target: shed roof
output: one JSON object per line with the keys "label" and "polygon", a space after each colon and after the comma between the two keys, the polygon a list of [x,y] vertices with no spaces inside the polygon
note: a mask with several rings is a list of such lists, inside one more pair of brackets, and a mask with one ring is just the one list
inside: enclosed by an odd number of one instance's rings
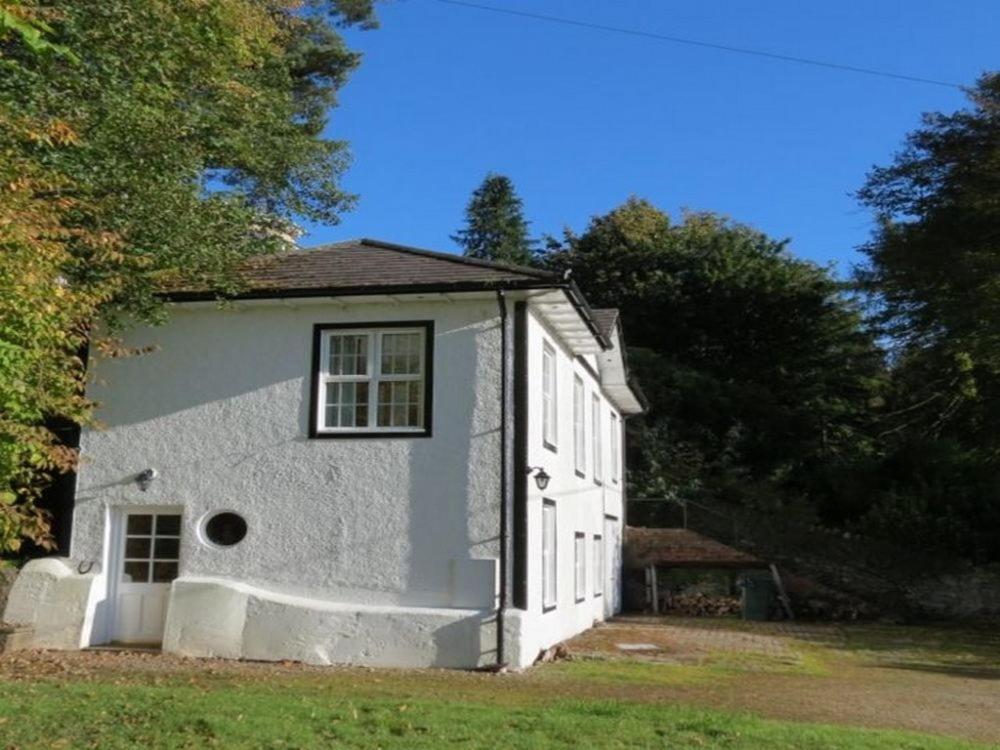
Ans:
{"label": "shed roof", "polygon": [[758,558],[688,529],[676,528],[625,527],[624,560],[626,567],[641,568],[653,565],[668,567],[709,568],[746,568],[767,567],[766,563]]}

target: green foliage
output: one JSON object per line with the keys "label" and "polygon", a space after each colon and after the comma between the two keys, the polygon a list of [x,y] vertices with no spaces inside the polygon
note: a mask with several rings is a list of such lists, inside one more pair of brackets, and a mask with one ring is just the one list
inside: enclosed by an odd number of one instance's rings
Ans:
{"label": "green foliage", "polygon": [[530,265],[533,260],[535,242],[528,235],[528,223],[523,217],[521,200],[517,195],[511,180],[506,176],[490,173],[473,193],[466,210],[466,225],[451,238],[462,247],[466,256],[482,259],[519,265]]}
{"label": "green foliage", "polygon": [[11,34],[17,35],[22,43],[34,54],[57,54],[73,61],[78,61],[77,57],[64,46],[52,43],[48,37],[52,30],[41,18],[38,9],[32,4],[23,3],[18,0],[4,0],[4,5],[0,9],[0,41]]}
{"label": "green foliage", "polygon": [[620,307],[632,367],[652,405],[648,416],[630,422],[630,486],[634,494],[661,497],[679,494],[771,508],[804,496],[803,482],[815,464],[843,462],[868,449],[865,434],[866,407],[878,383],[881,355],[861,326],[861,314],[827,270],[791,257],[784,244],[750,228],[710,214],[687,214],[679,225],[649,203],[633,198],[607,215],[595,218],[582,235],[568,234],[562,243],[554,243],[545,261],[551,268],[571,271],[593,305]]}
{"label": "green foliage", "polygon": [[952,114],[926,114],[922,127],[909,135],[905,147],[889,166],[874,168],[858,197],[875,212],[880,226],[864,249],[870,263],[857,272],[857,282],[872,297],[872,322],[877,332],[894,346],[893,369],[874,435],[885,458],[874,470],[870,512],[862,518],[863,524],[973,559],[1000,559],[1000,402],[1000,73],[983,76],[969,93],[972,107]]}
{"label": "green foliage", "polygon": [[871,242],[863,248],[870,263],[858,273],[858,282],[875,297],[874,320],[897,347],[901,387],[893,406],[905,417],[890,424],[893,429],[945,434],[949,423],[957,423],[995,459],[1000,457],[1000,437],[989,421],[998,415],[988,402],[1000,376],[1000,126],[1000,74],[985,75],[969,93],[973,108],[950,114],[926,114],[923,127],[907,136],[906,146],[890,166],[873,169],[859,196],[881,222]]}
{"label": "green foliage", "polygon": [[[228,292],[237,286],[232,269],[247,256],[289,248],[296,218],[333,223],[354,199],[339,188],[338,179],[348,163],[346,144],[321,136],[337,91],[358,62],[335,29],[344,24],[373,25],[372,0],[336,0],[299,3],[278,0],[116,0],[44,3],[27,0],[5,4],[0,22],[0,181],[4,193],[0,213],[0,488],[0,551],[13,549],[22,533],[44,542],[44,520],[30,500],[47,475],[70,468],[74,459],[44,426],[52,418],[86,422],[90,409],[82,394],[83,367],[77,356],[99,317],[111,332],[129,320],[160,321],[164,311],[155,293],[165,283],[194,280]],[[113,352],[113,342],[91,339],[89,344]]]}

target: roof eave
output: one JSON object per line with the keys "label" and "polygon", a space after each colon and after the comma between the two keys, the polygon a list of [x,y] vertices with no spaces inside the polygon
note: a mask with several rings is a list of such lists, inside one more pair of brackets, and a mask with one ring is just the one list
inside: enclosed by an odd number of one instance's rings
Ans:
{"label": "roof eave", "polygon": [[163,292],[158,295],[164,301],[178,303],[191,302],[296,298],[309,298],[390,295],[474,292],[507,290],[559,288],[563,285],[539,278],[483,282],[436,282],[401,285],[370,285],[350,287],[321,287],[254,289],[231,294],[214,291],[189,291]]}

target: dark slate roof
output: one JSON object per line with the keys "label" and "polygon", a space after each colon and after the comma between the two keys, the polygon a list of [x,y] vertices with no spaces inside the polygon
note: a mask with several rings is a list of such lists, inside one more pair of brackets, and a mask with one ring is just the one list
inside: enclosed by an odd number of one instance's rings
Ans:
{"label": "dark slate roof", "polygon": [[619,310],[616,308],[606,308],[602,309],[592,309],[591,313],[597,327],[609,341],[619,318]]}
{"label": "dark slate roof", "polygon": [[690,568],[723,568],[734,569],[767,567],[766,563],[753,556],[687,529],[679,528],[660,528],[626,527],[623,554],[625,565],[631,568],[641,568],[651,565]]}
{"label": "dark slate roof", "polygon": [[[369,239],[361,239],[335,243],[252,259],[245,264],[240,273],[245,289],[236,297],[306,296],[362,294],[383,291],[387,293],[427,290],[438,291],[543,287],[557,285],[562,281],[558,275],[537,269],[496,263],[410,247]],[[167,298],[177,301],[214,298],[214,293],[207,289],[172,288],[165,291]]]}

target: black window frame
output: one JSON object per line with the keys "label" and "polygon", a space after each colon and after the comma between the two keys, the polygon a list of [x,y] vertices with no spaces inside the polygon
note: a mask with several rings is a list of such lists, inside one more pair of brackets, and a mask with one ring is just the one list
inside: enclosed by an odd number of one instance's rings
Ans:
{"label": "black window frame", "polygon": [[[380,321],[375,320],[355,323],[315,323],[313,329],[311,364],[311,380],[308,431],[309,439],[333,439],[424,438],[433,436],[434,340],[434,320]],[[416,430],[377,430],[366,428],[350,430],[323,431],[318,422],[318,405],[320,386],[322,339],[326,332],[340,330],[391,329],[389,328],[423,328],[425,336],[423,427]]]}

